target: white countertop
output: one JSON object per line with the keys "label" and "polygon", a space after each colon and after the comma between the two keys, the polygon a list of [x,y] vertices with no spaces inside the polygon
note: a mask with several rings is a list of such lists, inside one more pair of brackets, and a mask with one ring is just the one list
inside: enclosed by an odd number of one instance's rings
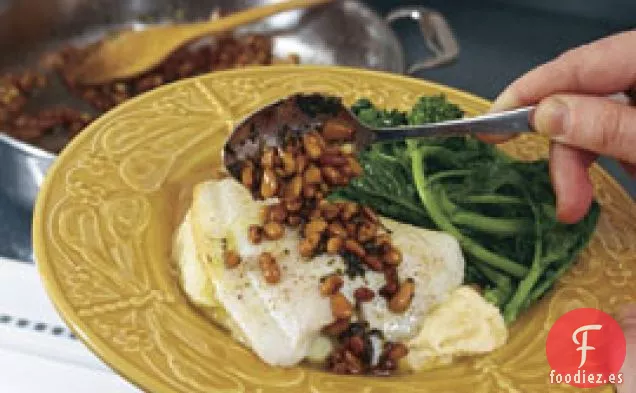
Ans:
{"label": "white countertop", "polygon": [[56,312],[45,293],[40,281],[35,265],[0,258],[0,391],[4,393],[88,393],[118,393],[139,392],[139,390],[116,374],[73,336]]}

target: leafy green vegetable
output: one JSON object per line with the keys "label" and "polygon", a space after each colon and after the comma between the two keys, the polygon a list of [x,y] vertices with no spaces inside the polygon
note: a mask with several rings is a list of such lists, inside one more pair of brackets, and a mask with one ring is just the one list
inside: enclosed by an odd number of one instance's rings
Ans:
{"label": "leafy green vegetable", "polygon": [[368,99],[360,99],[352,106],[352,110],[363,123],[376,127],[387,127],[396,126],[402,124],[406,124],[407,120],[406,114],[397,110],[393,110],[389,111],[376,109]]}
{"label": "leafy green vegetable", "polygon": [[[548,291],[554,283],[571,265],[588,242],[595,228],[600,209],[596,202],[582,221],[571,226],[556,221],[554,194],[551,187],[546,160],[527,162],[515,161],[496,148],[470,137],[450,137],[377,144],[359,156],[365,173],[337,192],[332,197],[351,199],[370,205],[383,215],[402,221],[428,228],[442,230],[457,238],[466,254],[466,282],[478,284],[485,289],[484,297],[502,309],[505,320],[509,323]],[[363,122],[372,126],[391,127],[455,119],[463,116],[462,111],[443,96],[420,97],[410,112],[378,109],[366,98],[353,104],[352,110]]]}
{"label": "leafy green vegetable", "polygon": [[408,115],[408,120],[409,124],[419,124],[443,121],[462,117],[463,113],[459,107],[448,102],[442,94],[438,96],[424,96],[419,98]]}

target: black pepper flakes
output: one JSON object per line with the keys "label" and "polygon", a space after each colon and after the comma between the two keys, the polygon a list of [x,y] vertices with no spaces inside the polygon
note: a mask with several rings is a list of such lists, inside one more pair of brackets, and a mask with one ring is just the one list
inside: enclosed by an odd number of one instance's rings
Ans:
{"label": "black pepper flakes", "polygon": [[346,267],[345,272],[350,279],[353,279],[359,276],[364,277],[366,271],[363,263],[359,257],[350,252],[345,252],[342,254]]}

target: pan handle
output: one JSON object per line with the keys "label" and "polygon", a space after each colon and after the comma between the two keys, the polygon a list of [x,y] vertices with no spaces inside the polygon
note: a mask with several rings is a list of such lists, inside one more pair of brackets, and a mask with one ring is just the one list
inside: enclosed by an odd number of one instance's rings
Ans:
{"label": "pan handle", "polygon": [[386,22],[390,24],[400,19],[405,18],[415,20],[419,25],[423,37],[428,48],[433,54],[433,58],[427,58],[410,65],[407,70],[407,74],[412,74],[418,71],[438,67],[449,63],[457,59],[460,50],[459,45],[450,26],[442,14],[435,10],[428,8],[414,6],[416,7],[400,7],[389,12],[385,18]]}

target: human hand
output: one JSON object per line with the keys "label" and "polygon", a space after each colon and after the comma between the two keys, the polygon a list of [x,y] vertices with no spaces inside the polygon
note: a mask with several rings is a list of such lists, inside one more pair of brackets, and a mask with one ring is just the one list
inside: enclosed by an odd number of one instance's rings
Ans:
{"label": "human hand", "polygon": [[[633,49],[636,45],[636,31],[630,31],[602,39],[567,52],[552,61],[532,70],[514,82],[498,97],[493,106],[492,111],[503,110],[521,106],[537,104],[532,120],[537,131],[548,135],[552,141],[550,151],[550,173],[557,200],[557,215],[560,220],[567,223],[577,222],[587,213],[593,198],[593,189],[587,170],[600,154],[616,158],[631,175],[636,177],[636,108],[610,99],[605,96],[636,88],[636,53]],[[498,142],[503,140],[485,135],[484,140]]]}

